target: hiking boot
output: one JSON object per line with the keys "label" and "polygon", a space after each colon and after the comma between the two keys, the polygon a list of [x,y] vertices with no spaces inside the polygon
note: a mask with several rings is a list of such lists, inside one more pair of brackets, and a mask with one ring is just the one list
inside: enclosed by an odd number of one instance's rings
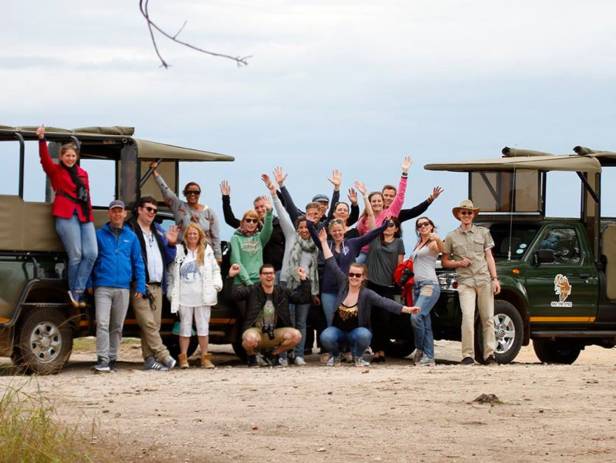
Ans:
{"label": "hiking boot", "polygon": [[419,349],[415,349],[414,353],[412,355],[412,360],[414,364],[419,364],[423,356],[423,351]]}
{"label": "hiking boot", "polygon": [[341,360],[339,355],[329,354],[329,356],[326,363],[326,366],[330,367],[334,367],[339,365]]}
{"label": "hiking boot", "polygon": [[178,360],[180,369],[188,369],[189,367],[187,354],[182,354],[181,352],[178,356]]}
{"label": "hiking boot", "polygon": [[353,362],[353,356],[351,352],[345,352],[342,357],[342,361],[344,362],[351,363]]}
{"label": "hiking boot", "polygon": [[161,371],[167,371],[169,370],[166,366],[161,363],[157,361],[156,361],[154,357],[150,356],[145,359],[144,364],[144,370]]}
{"label": "hiking boot", "polygon": [[271,366],[271,364],[269,360],[260,353],[259,353],[255,355],[257,365],[261,367],[266,367]]}
{"label": "hiking boot", "polygon": [[80,296],[77,292],[69,290],[67,293],[68,295],[69,301],[74,308],[79,308],[81,307],[80,302]]}
{"label": "hiking boot", "polygon": [[371,363],[363,359],[363,357],[355,357],[354,360],[354,365],[357,367],[369,367]]}
{"label": "hiking boot", "polygon": [[115,359],[110,359],[108,365],[109,367],[111,372],[116,372],[117,370],[117,360]]}
{"label": "hiking boot", "polygon": [[286,352],[284,352],[280,354],[275,359],[274,366],[287,367],[288,367],[289,363],[288,358]]}
{"label": "hiking boot", "polygon": [[489,355],[487,359],[485,359],[485,365],[489,366],[493,366],[498,365],[498,363],[493,355]]}
{"label": "hiking boot", "polygon": [[306,364],[304,357],[302,357],[296,356],[294,360],[294,364],[297,366],[305,366]]}
{"label": "hiking boot", "polygon": [[460,363],[462,365],[466,365],[466,366],[470,365],[474,365],[475,363],[474,359],[471,357],[464,357]]}
{"label": "hiking boot", "polygon": [[212,355],[208,353],[204,353],[201,357],[201,367],[207,369],[214,369],[215,365],[211,362]]}
{"label": "hiking boot", "polygon": [[247,365],[249,368],[252,367],[256,367],[258,364],[256,355],[248,355],[247,358]]}

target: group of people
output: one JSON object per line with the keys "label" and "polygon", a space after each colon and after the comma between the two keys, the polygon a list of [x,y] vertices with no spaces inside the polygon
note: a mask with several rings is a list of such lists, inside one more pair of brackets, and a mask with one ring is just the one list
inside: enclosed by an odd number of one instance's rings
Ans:
{"label": "group of people", "polygon": [[[286,186],[287,174],[279,167],[261,177],[270,194],[257,196],[251,209],[237,219],[231,207],[229,182],[220,183],[225,223],[236,229],[230,240],[230,267],[224,284],[220,268],[222,253],[218,219],[211,209],[200,202],[201,185],[191,181],[183,189],[185,201],[178,198],[152,164],[153,175],[165,201],[175,215],[176,225],[164,230],[154,220],[159,208],[155,197],[140,197],[128,222],[126,206],[120,199],[109,203],[109,222],[98,230],[94,229],[87,173],[78,164],[78,147],[72,144],[63,145],[56,165],[48,154],[44,127],[38,128],[40,160],[56,194],[52,209],[58,233],[68,255],[68,298],[75,307],[85,306],[85,292],[93,290],[97,326],[95,371],[111,372],[116,366],[123,324],[130,302],[141,330],[141,343],[145,369],[163,371],[179,366],[187,369],[189,341],[196,329],[203,368],[215,368],[208,350],[208,332],[211,307],[215,305],[222,290],[238,305],[242,323],[242,343],[249,365],[305,365],[304,353],[312,351],[311,332],[315,328],[325,364],[333,367],[346,359],[358,367],[384,361],[391,314],[409,314],[416,348],[411,358],[416,365],[434,365],[434,345],[430,313],[439,298],[440,288],[435,269],[440,254],[443,266],[457,269],[462,316],[462,364],[474,364],[474,313],[477,299],[482,322],[485,364],[496,363],[493,319],[494,297],[500,290],[491,249],[494,244],[488,230],[472,224],[478,211],[468,199],[452,210],[461,225],[441,240],[431,219],[422,215],[444,190],[436,186],[427,199],[411,208],[403,209],[411,158],[403,158],[399,183],[371,193],[359,180],[348,191],[349,202],[339,200],[343,176],[335,169],[329,179],[333,186],[332,198],[319,193],[300,211]],[[395,270],[404,264],[406,252],[401,236],[401,223],[414,218],[417,240],[409,255],[413,262],[414,282],[410,296],[397,303],[401,282],[394,279]],[[179,354],[176,362],[160,338],[163,296],[170,300],[171,312],[179,314]],[[361,194],[364,207],[360,214],[358,198]]]}

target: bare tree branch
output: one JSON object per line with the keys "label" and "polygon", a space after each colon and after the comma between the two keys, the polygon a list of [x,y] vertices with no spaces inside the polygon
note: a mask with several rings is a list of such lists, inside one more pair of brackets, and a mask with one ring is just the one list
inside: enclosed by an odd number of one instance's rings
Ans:
{"label": "bare tree branch", "polygon": [[226,54],[209,51],[178,39],[179,35],[187,24],[187,20],[174,35],[172,35],[164,30],[151,19],[149,13],[149,0],[139,0],[139,8],[142,15],[146,20],[152,43],[155,51],[163,67],[167,68],[170,66],[161,55],[156,39],[154,31],[156,31],[170,40],[179,44],[208,55],[232,60],[239,66],[244,66],[248,64],[248,59],[252,56],[250,55],[242,57],[238,56],[233,56]]}

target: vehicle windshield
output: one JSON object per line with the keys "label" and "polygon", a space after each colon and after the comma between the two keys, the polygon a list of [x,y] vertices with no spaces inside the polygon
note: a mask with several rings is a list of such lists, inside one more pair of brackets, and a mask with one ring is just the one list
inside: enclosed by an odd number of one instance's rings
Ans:
{"label": "vehicle windshield", "polygon": [[511,229],[510,224],[506,223],[491,224],[490,231],[495,243],[493,250],[493,254],[495,258],[508,258],[510,241],[511,243],[511,259],[518,260],[522,258],[532,242],[540,228],[540,224],[518,223],[514,223]]}

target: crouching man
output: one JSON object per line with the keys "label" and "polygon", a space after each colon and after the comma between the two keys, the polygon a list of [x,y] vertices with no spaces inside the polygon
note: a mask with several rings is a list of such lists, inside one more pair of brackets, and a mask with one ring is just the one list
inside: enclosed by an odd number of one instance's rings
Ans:
{"label": "crouching man", "polygon": [[[301,304],[309,302],[311,298],[310,291],[310,284],[303,269],[297,268],[298,275],[301,282],[299,286],[293,291],[275,284],[275,268],[270,264],[264,264],[259,271],[259,283],[247,286],[234,285],[230,282],[224,286],[231,292],[230,297],[236,301],[246,301],[246,314],[243,324],[242,345],[248,356],[248,367],[259,365],[288,366],[288,360],[286,355],[287,351],[291,350],[301,341],[301,333],[293,327],[289,309],[289,303]],[[240,264],[233,264],[229,271],[228,278],[233,279],[240,271]],[[263,353],[269,354],[264,357]]]}

